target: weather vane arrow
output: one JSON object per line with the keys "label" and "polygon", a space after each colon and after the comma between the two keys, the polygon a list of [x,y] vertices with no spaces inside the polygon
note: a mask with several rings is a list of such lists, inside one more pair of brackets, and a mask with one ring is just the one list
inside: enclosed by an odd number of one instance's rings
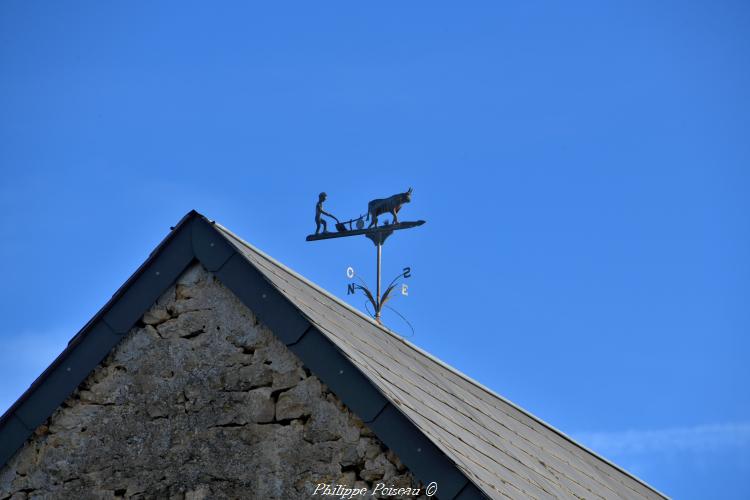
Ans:
{"label": "weather vane arrow", "polygon": [[[326,192],[320,193],[315,212],[316,232],[306,237],[306,241],[314,241],[353,236],[364,235],[374,243],[377,249],[377,292],[374,296],[366,286],[353,284],[350,289],[361,289],[373,306],[375,311],[375,318],[380,324],[382,307],[390,297],[390,293],[396,285],[396,280],[402,277],[409,278],[410,268],[405,268],[403,272],[393,280],[381,296],[381,273],[382,247],[388,237],[398,230],[408,229],[423,225],[425,220],[398,222],[398,214],[403,205],[410,202],[413,190],[409,188],[406,192],[393,195],[387,198],[371,200],[368,204],[367,214],[342,222],[332,214],[323,210],[323,204],[327,198]],[[392,222],[385,221],[382,226],[378,226],[378,217],[384,214],[390,214],[394,217]],[[328,232],[327,223],[323,216],[329,217],[336,221],[335,226],[336,232]],[[368,219],[371,223],[365,229],[365,223]]]}

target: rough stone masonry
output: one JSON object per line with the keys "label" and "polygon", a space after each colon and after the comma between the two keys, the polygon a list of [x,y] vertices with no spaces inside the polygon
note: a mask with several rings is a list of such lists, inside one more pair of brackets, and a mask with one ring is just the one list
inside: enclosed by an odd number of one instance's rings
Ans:
{"label": "rough stone masonry", "polygon": [[265,499],[310,499],[318,483],[339,484],[372,490],[376,484],[417,489],[419,483],[392,452],[309,371],[235,296],[197,263],[183,274],[143,317],[141,322],[96,369],[0,471],[0,500],[45,499],[165,498],[191,500],[232,498]]}

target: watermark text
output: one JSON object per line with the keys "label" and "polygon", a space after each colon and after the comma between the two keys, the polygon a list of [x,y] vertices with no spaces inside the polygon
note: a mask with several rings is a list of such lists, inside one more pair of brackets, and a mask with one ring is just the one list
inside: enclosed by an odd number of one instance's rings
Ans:
{"label": "watermark text", "polygon": [[430,497],[434,496],[437,492],[437,484],[434,481],[424,488],[400,487],[378,483],[374,484],[372,488],[364,487],[355,487],[337,484],[318,483],[312,495],[317,496],[334,497],[343,500],[350,500],[355,498],[376,497],[417,497],[424,494]]}

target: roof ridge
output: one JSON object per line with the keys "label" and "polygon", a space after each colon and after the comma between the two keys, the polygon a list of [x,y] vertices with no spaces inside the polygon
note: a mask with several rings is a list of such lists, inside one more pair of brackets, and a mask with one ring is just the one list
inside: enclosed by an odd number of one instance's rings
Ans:
{"label": "roof ridge", "polygon": [[371,323],[385,333],[439,365],[460,377],[471,384],[519,411],[583,450],[646,487],[668,499],[668,496],[646,482],[610,461],[574,439],[562,431],[513,402],[476,380],[416,345],[394,331],[377,322],[362,312],[315,283],[264,252],[219,223],[214,221],[215,226],[264,259],[277,266],[345,308]]}

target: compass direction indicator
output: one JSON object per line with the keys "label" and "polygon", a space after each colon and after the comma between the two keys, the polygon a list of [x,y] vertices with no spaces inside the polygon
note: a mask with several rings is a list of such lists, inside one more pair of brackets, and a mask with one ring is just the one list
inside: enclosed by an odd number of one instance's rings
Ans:
{"label": "compass direction indicator", "polygon": [[[306,236],[306,241],[316,241],[337,238],[363,235],[372,241],[377,250],[377,287],[375,295],[370,291],[365,284],[350,284],[347,288],[347,294],[353,294],[355,290],[362,290],[374,308],[376,321],[381,322],[381,310],[397,283],[398,278],[410,278],[411,268],[408,267],[391,282],[385,291],[381,296],[381,277],[382,247],[388,237],[398,230],[409,229],[423,225],[426,221],[422,220],[398,222],[398,213],[403,205],[411,201],[412,187],[409,190],[386,198],[373,200],[368,203],[367,215],[341,222],[334,216],[323,209],[323,203],[327,198],[326,193],[320,193],[315,215],[316,233]],[[322,217],[325,215],[335,220],[336,232],[328,232],[326,222]],[[386,221],[383,225],[378,226],[378,215],[391,214],[394,220],[390,224]],[[408,286],[404,284],[401,288],[401,295],[408,296]],[[347,268],[347,275],[350,279],[354,277],[353,269]],[[368,227],[364,228],[366,219],[371,221]],[[322,225],[323,231],[320,231]]]}

